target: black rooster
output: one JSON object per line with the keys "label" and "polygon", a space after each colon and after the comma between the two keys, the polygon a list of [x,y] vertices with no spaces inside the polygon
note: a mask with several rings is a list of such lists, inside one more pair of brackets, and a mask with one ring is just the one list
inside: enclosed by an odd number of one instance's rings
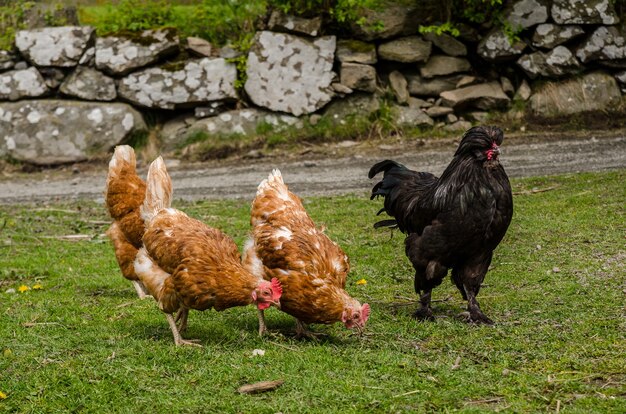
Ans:
{"label": "black rooster", "polygon": [[406,234],[405,251],[415,270],[415,291],[420,297],[421,306],[414,315],[421,319],[434,319],[430,305],[432,289],[440,284],[450,268],[452,279],[468,304],[468,322],[494,324],[491,320],[482,313],[476,298],[492,259],[493,252],[504,236],[512,218],[513,204],[510,183],[502,166],[498,160],[499,146],[503,140],[503,131],[496,127],[480,126],[469,129],[464,135],[452,161],[439,178],[430,173],[413,171],[394,161],[386,160],[375,164],[368,173],[370,179],[380,172],[384,172],[383,179],[372,188],[371,200],[380,195],[384,198],[384,207],[378,214],[385,212],[395,219],[377,222],[374,227],[396,227]]}

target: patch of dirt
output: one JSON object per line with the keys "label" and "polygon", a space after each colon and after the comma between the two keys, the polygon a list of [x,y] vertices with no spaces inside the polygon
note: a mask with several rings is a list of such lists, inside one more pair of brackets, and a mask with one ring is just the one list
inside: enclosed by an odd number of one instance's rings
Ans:
{"label": "patch of dirt", "polygon": [[[222,160],[208,160],[204,162],[184,162],[165,155],[166,164],[174,182],[174,197],[190,200],[235,198],[252,199],[259,182],[274,168],[280,168],[286,180],[294,191],[303,196],[354,193],[366,193],[371,187],[372,181],[367,178],[367,172],[374,163],[383,159],[394,159],[410,168],[440,174],[450,161],[461,136],[454,138],[394,138],[383,140],[351,141],[313,145],[302,144],[261,153],[260,158],[248,159],[239,153]],[[590,171],[597,171],[626,168],[626,134],[624,130],[602,131],[582,131],[562,133],[549,132],[506,133],[502,149],[501,161],[510,177],[521,177]],[[19,166],[5,164],[5,168],[0,170],[0,204],[46,200],[90,199],[102,201],[108,165],[108,156],[88,163],[70,165],[24,173]],[[145,177],[147,162],[139,158],[139,174]]]}

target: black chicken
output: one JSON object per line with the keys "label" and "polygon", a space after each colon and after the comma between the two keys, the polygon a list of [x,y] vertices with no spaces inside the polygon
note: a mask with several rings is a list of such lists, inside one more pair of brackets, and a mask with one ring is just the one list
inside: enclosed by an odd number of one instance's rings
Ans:
{"label": "black chicken", "polygon": [[378,214],[385,212],[395,219],[377,222],[374,227],[396,227],[406,234],[405,251],[415,270],[415,291],[420,297],[421,306],[415,313],[416,318],[434,320],[430,305],[432,289],[440,284],[450,268],[452,280],[468,303],[468,322],[493,324],[492,320],[483,314],[476,299],[478,293],[492,259],[493,252],[504,236],[512,218],[513,204],[510,184],[504,169],[498,160],[499,146],[503,140],[503,131],[497,127],[479,126],[466,131],[452,160],[439,179],[431,173],[413,171],[394,161],[386,160],[375,164],[368,173],[370,179],[380,172],[384,172],[383,179],[373,187],[371,197],[384,196],[384,207]]}

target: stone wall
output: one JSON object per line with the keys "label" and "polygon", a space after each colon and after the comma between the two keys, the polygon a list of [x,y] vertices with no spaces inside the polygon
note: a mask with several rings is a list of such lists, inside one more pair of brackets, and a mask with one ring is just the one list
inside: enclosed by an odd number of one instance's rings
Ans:
{"label": "stone wall", "polygon": [[200,130],[210,134],[254,134],[260,123],[278,128],[297,127],[325,116],[340,123],[350,114],[366,115],[378,109],[381,97],[392,95],[392,116],[397,127],[423,126],[463,131],[473,122],[483,122],[489,110],[508,110],[513,100],[526,101],[530,112],[543,116],[613,108],[621,101],[626,82],[626,34],[608,0],[521,0],[508,3],[505,16],[511,26],[520,29],[518,39],[513,41],[497,28],[487,29],[464,27],[460,37],[417,33],[419,9],[394,5],[378,12],[368,12],[365,25],[353,27],[352,34],[338,38],[323,27],[321,18],[305,19],[273,13],[265,30],[257,32],[247,58],[246,81],[241,90],[237,90],[236,52],[229,48],[216,49],[202,39],[190,38],[182,42],[172,29],[151,30],[129,35],[98,36],[92,28],[83,26],[47,27],[17,32],[14,52],[0,52],[0,156],[31,163],[48,164],[85,161],[146,130],[145,116],[162,119],[163,151],[180,147],[191,132]]}

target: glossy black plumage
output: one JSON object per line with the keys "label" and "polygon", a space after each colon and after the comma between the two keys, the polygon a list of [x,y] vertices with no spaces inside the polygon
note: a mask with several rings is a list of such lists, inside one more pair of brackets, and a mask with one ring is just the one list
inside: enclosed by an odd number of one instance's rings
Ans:
{"label": "glossy black plumage", "polygon": [[440,284],[450,268],[453,281],[468,301],[469,321],[476,323],[493,323],[481,311],[476,298],[491,261],[493,252],[504,236],[512,219],[513,207],[510,183],[504,169],[498,160],[498,146],[502,143],[503,133],[498,127],[473,127],[465,133],[451,162],[439,178],[427,172],[415,172],[394,161],[386,160],[375,164],[370,170],[368,175],[371,179],[380,172],[384,173],[382,180],[375,184],[370,198],[384,197],[384,207],[379,213],[383,211],[394,218],[376,223],[375,227],[397,227],[406,234],[405,251],[415,270],[415,290],[420,296],[421,306],[416,313],[417,318],[433,319],[430,303],[431,290]]}

